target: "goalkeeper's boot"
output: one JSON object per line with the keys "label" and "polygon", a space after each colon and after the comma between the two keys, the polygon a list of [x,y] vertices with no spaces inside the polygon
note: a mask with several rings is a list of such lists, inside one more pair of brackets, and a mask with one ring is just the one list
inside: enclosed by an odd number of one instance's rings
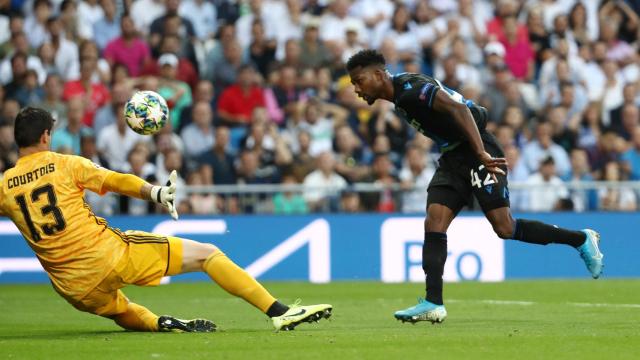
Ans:
{"label": "goalkeeper's boot", "polygon": [[587,236],[584,244],[577,248],[581,257],[584,261],[593,278],[596,279],[601,275],[604,266],[603,263],[603,254],[599,251],[600,234],[593,230],[589,229],[585,229],[581,231]]}
{"label": "goalkeeper's boot", "polygon": [[408,322],[415,323],[419,321],[429,321],[432,323],[441,323],[446,319],[447,313],[444,305],[440,305],[434,304],[422,298],[418,298],[418,304],[403,310],[397,311],[393,314],[395,318],[403,322]]}
{"label": "goalkeeper's boot", "polygon": [[158,320],[159,331],[194,332],[212,332],[216,331],[217,327],[212,321],[204,319],[200,319],[186,320],[179,319],[169,316],[164,315],[159,317]]}
{"label": "goalkeeper's boot", "polygon": [[306,322],[308,323],[313,322],[317,322],[323,318],[327,319],[331,317],[332,313],[332,305],[326,304],[310,305],[304,306],[300,305],[300,300],[298,299],[294,304],[289,306],[289,310],[281,316],[273,317],[272,320],[273,325],[276,331],[284,330],[286,331],[293,330],[300,324]]}

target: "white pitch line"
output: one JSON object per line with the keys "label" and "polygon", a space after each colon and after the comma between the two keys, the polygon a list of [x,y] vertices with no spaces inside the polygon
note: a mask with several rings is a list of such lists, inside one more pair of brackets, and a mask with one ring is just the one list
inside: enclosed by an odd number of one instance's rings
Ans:
{"label": "white pitch line", "polygon": [[[528,306],[542,304],[554,304],[552,303],[542,303],[530,301],[497,300],[493,299],[468,300],[456,299],[449,299],[445,302],[460,303],[477,303],[493,305],[507,305]],[[595,303],[573,302],[563,303],[570,306],[583,307],[602,307],[625,308],[636,308],[640,309],[640,304],[632,304],[610,303]]]}

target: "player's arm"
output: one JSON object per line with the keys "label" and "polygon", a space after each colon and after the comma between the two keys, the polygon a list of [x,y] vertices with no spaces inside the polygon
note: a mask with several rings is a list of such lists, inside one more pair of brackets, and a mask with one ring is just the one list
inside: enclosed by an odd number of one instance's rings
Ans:
{"label": "player's arm", "polygon": [[169,181],[166,186],[151,185],[142,179],[132,174],[124,174],[116,172],[110,172],[104,180],[102,191],[107,191],[114,192],[128,196],[159,203],[166,207],[169,211],[172,217],[177,220],[178,214],[174,202],[176,187],[177,174],[175,170],[170,174]]}
{"label": "player's arm", "polygon": [[504,171],[498,166],[505,166],[507,163],[505,158],[494,158],[485,151],[479,131],[472,114],[466,105],[454,99],[445,91],[436,91],[431,106],[436,111],[449,114],[453,118],[455,122],[462,131],[469,142],[471,148],[479,159],[490,172],[505,175]]}

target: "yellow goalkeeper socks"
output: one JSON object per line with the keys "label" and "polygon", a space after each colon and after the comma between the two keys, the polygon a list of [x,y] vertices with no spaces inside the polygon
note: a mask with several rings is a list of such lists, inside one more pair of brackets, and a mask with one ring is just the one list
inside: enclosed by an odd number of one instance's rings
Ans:
{"label": "yellow goalkeeper socks", "polygon": [[253,305],[259,309],[265,314],[276,300],[264,287],[245,271],[233,262],[221,251],[217,250],[204,261],[203,269],[211,278],[214,281],[230,294],[240,297]]}
{"label": "yellow goalkeeper socks", "polygon": [[126,312],[117,315],[112,318],[118,325],[128,330],[154,332],[158,331],[158,316],[153,313],[145,307],[133,303],[129,303]]}

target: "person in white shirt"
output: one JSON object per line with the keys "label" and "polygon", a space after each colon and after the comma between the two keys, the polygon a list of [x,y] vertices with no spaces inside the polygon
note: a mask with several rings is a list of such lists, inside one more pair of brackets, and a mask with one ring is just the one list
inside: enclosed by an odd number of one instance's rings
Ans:
{"label": "person in white shirt", "polygon": [[122,107],[114,112],[117,114],[116,122],[104,127],[97,137],[97,144],[98,150],[105,158],[109,164],[112,170],[118,171],[122,171],[126,165],[129,152],[137,142],[147,142],[149,138],[135,133],[126,124],[126,120],[124,116],[124,110]]}
{"label": "person in white shirt", "polygon": [[549,156],[542,161],[540,165],[539,171],[530,176],[525,183],[531,186],[531,189],[527,189],[528,194],[528,206],[526,210],[536,212],[548,212],[554,210],[558,204],[560,200],[569,198],[569,193],[562,180],[556,174],[553,157]]}
{"label": "person in white shirt", "polygon": [[78,17],[78,33],[81,38],[86,39],[93,39],[94,35],[93,29],[93,25],[104,18],[104,12],[98,0],[85,0],[78,3],[77,13]]}
{"label": "person in white shirt", "polygon": [[215,6],[211,2],[203,0],[186,0],[181,3],[178,11],[179,15],[191,21],[196,35],[198,39],[203,41],[212,37],[216,32],[218,27],[217,18],[217,11]]}
{"label": "person in white shirt", "polygon": [[337,202],[340,190],[346,187],[347,183],[344,178],[339,175],[335,172],[335,160],[332,152],[322,152],[317,159],[317,169],[309,174],[304,178],[303,185],[309,189],[304,192],[304,197],[310,208],[316,211],[321,210],[325,210],[331,207],[331,202]]}
{"label": "person in white shirt", "polygon": [[165,13],[166,8],[163,0],[135,0],[131,6],[130,11],[131,18],[132,18],[138,31],[145,35],[149,33],[150,26],[153,21],[161,16]]}
{"label": "person in white shirt", "polygon": [[570,161],[567,152],[559,145],[553,142],[552,137],[552,129],[551,124],[544,122],[537,124],[535,139],[531,141],[523,148],[522,155],[522,160],[531,174],[539,167],[540,161],[549,156],[553,158],[555,167],[559,176],[566,176],[570,170]]}
{"label": "person in white shirt", "polygon": [[403,188],[402,199],[402,212],[407,213],[425,213],[426,209],[425,205],[427,200],[427,188],[435,171],[432,167],[428,167],[425,157],[425,151],[418,146],[412,145],[407,150],[405,154],[405,163],[399,174],[399,179]]}
{"label": "person in white shirt", "polygon": [[346,40],[346,31],[349,26],[357,29],[359,39],[366,43],[369,38],[367,30],[363,20],[359,18],[353,17],[348,15],[349,5],[349,0],[333,0],[329,7],[330,11],[326,12],[321,18],[320,31],[320,39],[326,42],[337,44],[344,44]]}
{"label": "person in white shirt", "polygon": [[185,155],[188,157],[193,158],[212,148],[214,143],[214,130],[212,126],[213,113],[208,102],[204,101],[199,101],[194,105],[192,114],[193,122],[185,127],[181,133],[181,137],[183,141],[185,150]]}

